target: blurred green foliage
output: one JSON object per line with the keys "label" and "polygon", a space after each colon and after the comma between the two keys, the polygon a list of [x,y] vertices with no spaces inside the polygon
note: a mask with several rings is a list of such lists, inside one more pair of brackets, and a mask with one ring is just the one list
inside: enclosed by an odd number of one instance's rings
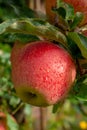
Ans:
{"label": "blurred green foliage", "polygon": [[[1,23],[6,20],[16,18],[33,18],[37,17],[37,16],[36,12],[28,7],[26,3],[26,0],[21,0],[23,1],[19,0],[18,1],[12,0],[0,0],[0,23]],[[0,42],[4,43],[8,44],[6,43],[10,44],[11,47],[16,40],[20,40],[22,42],[29,42],[33,40],[34,40],[34,36],[27,34],[18,34],[14,33],[16,34],[12,33],[11,34],[9,33],[3,33],[5,34],[1,34],[0,37]],[[35,38],[36,39],[37,39],[36,35]]]}
{"label": "blurred green foliage", "polygon": [[21,0],[23,1],[19,0],[18,1],[12,0],[0,0],[0,19],[1,23],[3,20],[15,18],[24,17],[35,17],[35,12],[33,10],[29,9],[27,5],[25,0]]}
{"label": "blurred green foliage", "polygon": [[[26,127],[24,123],[21,126],[21,122],[18,122],[21,117],[20,115],[24,115],[23,116],[21,120],[24,120],[25,123],[26,117],[26,112],[27,110],[27,115],[30,117],[30,112],[31,110],[30,106],[23,103],[22,102],[17,96],[11,80],[11,66],[10,59],[11,49],[15,41],[16,40],[20,40],[21,38],[23,42],[27,42],[30,36],[31,40],[29,41],[32,41],[32,36],[28,35],[16,34],[12,34],[6,33],[1,35],[0,36],[0,111],[6,112],[5,113],[7,118],[7,122],[8,128],[10,130],[17,130],[21,129],[22,130],[23,128],[25,129]],[[25,0],[20,1],[22,0],[17,1],[13,0],[0,0],[0,22],[3,22],[5,20],[14,18],[25,17],[35,17],[35,12],[28,8]],[[27,128],[28,129],[30,129],[30,122],[29,124]],[[17,117],[18,113],[22,113],[18,116],[20,117]],[[22,112],[20,112],[20,109],[22,109]],[[32,119],[30,118],[29,120],[29,121]],[[24,112],[25,114],[25,115],[23,114]]]}
{"label": "blurred green foliage", "polygon": [[[0,111],[1,111],[5,112],[7,119],[7,124],[9,128],[9,130],[19,130],[21,126],[21,130],[23,126],[24,128],[24,125],[19,124],[15,121],[18,119],[18,116],[16,120],[15,114],[16,115],[18,111],[22,108],[23,111],[21,114],[23,114],[23,112],[26,114],[29,116],[27,117],[30,117],[30,113],[31,109],[29,105],[22,103],[22,102],[17,96],[12,83],[11,78],[11,65],[10,60],[11,46],[10,48],[9,44],[6,44],[0,43]],[[22,118],[26,120],[25,116]],[[29,128],[31,126],[28,126],[28,130]],[[29,121],[31,120],[30,118]],[[19,117],[20,119],[20,116]]]}

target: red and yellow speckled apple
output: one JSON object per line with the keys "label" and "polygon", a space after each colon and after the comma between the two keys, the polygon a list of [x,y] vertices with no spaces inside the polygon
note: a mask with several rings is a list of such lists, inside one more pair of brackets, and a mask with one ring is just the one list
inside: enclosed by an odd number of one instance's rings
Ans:
{"label": "red and yellow speckled apple", "polygon": [[76,68],[74,62],[68,52],[61,47],[57,45],[47,41],[38,41],[34,42],[24,45],[20,43],[15,43],[14,47],[13,47],[11,55],[12,71],[12,80],[13,82],[17,93],[22,100],[32,105],[39,106],[46,106],[54,104],[63,99],[67,94],[73,83],[75,79],[76,73]]}
{"label": "red and yellow speckled apple", "polygon": [[[83,25],[87,23],[87,0],[61,0],[63,1],[70,4],[74,7],[76,13],[77,12],[82,12],[84,15],[83,21],[82,21],[81,25]],[[55,7],[56,3],[56,0],[46,0],[46,12],[48,17],[51,22],[53,22],[54,21],[55,13],[53,13],[51,9],[53,8],[51,7]]]}

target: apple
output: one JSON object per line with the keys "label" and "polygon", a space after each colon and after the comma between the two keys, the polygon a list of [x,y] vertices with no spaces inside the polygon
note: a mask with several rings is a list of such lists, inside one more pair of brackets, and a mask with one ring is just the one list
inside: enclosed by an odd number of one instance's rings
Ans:
{"label": "apple", "polygon": [[11,53],[12,75],[12,80],[14,84],[15,89],[18,95],[23,101],[28,103],[32,105],[39,106],[46,106],[54,104],[65,98],[75,79],[76,73],[76,67],[74,62],[69,53],[64,49],[56,44],[52,43],[48,41],[38,41],[22,45],[24,44],[16,42]]}
{"label": "apple", "polygon": [[6,115],[2,112],[0,112],[0,130],[7,130],[7,126],[6,119]]}
{"label": "apple", "polygon": [[[83,22],[82,20],[81,25],[83,25],[87,23],[87,0],[62,0],[65,2],[72,5],[74,8],[76,13],[77,12],[82,12],[84,15]],[[48,18],[52,23],[55,18],[55,14],[52,12],[52,7],[55,7],[56,5],[56,0],[46,0],[46,11]]]}

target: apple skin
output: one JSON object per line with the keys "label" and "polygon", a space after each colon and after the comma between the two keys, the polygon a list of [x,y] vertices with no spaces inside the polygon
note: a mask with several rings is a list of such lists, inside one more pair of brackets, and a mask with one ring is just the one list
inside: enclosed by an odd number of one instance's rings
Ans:
{"label": "apple skin", "polygon": [[13,47],[11,55],[12,73],[12,80],[14,84],[14,86],[18,95],[23,101],[28,103],[32,105],[39,106],[46,106],[54,104],[63,99],[67,94],[73,83],[75,79],[76,73],[76,68],[74,62],[68,52],[61,47],[57,45],[47,41],[37,41],[35,42],[29,43],[25,45],[24,45],[20,43],[15,43],[14,47]]}
{"label": "apple skin", "polygon": [[[65,2],[72,5],[74,8],[76,13],[77,12],[82,12],[84,15],[84,17],[80,25],[83,25],[87,23],[87,0],[62,0]],[[52,21],[52,24],[55,18],[55,14],[51,11],[52,7],[55,7],[56,3],[56,0],[46,0],[46,10],[47,16],[51,23]]]}

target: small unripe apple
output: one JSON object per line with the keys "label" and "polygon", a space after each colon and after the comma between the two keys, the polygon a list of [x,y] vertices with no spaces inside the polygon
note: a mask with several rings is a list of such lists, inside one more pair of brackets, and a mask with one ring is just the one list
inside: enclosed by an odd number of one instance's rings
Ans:
{"label": "small unripe apple", "polygon": [[59,46],[53,43],[46,41],[39,41],[30,43],[24,45],[20,43],[15,43],[14,47],[13,47],[11,55],[12,71],[12,80],[17,93],[22,100],[32,105],[39,106],[46,106],[54,104],[63,99],[67,94],[75,79],[76,73],[76,68],[74,62],[69,54],[66,50]]}

